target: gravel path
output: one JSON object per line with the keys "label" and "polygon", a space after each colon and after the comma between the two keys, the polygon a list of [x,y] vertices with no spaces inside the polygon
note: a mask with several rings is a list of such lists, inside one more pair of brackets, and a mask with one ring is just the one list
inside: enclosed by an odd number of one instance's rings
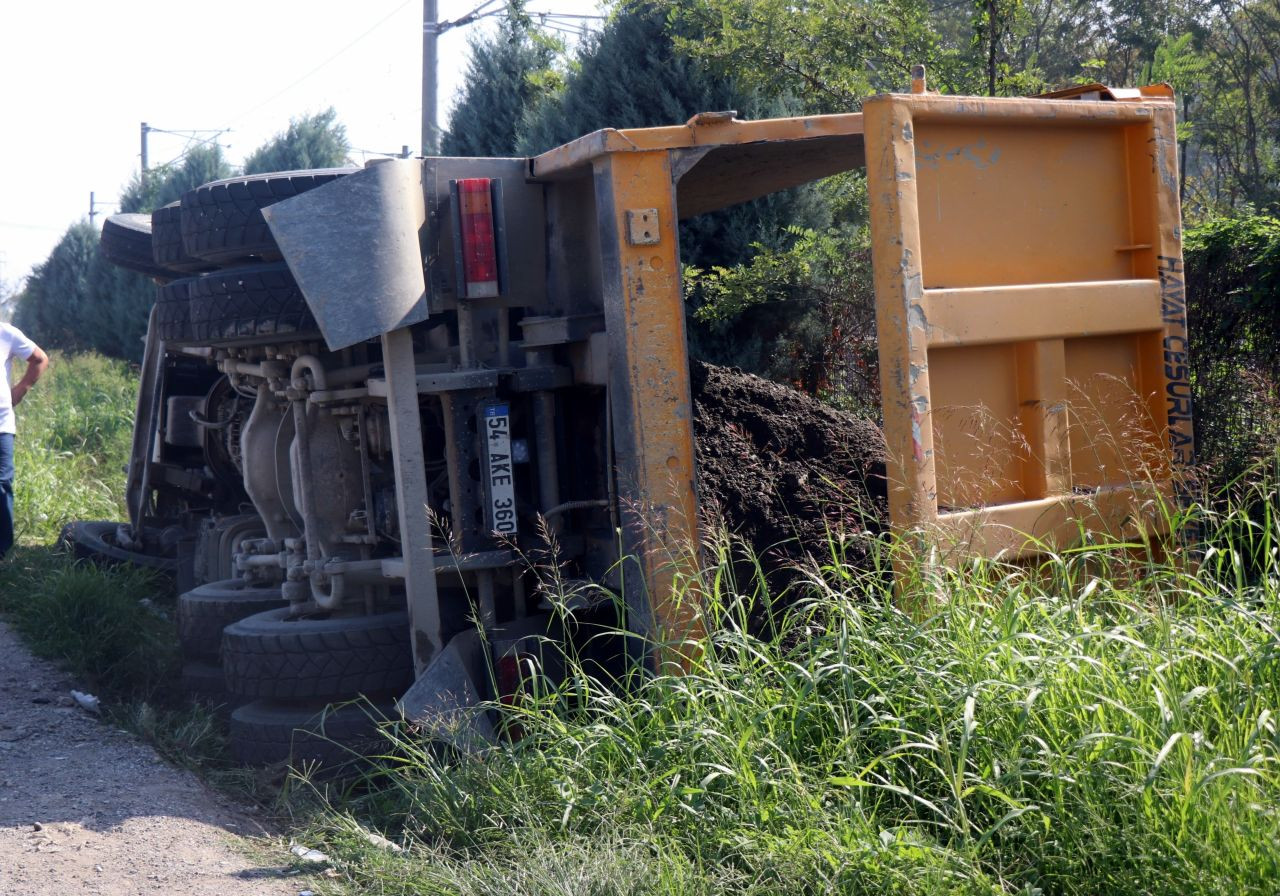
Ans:
{"label": "gravel path", "polygon": [[168,765],[148,746],[86,714],[68,698],[73,683],[50,664],[34,659],[7,626],[0,622],[0,896],[63,896],[68,893],[122,896],[155,892],[198,896],[295,896],[307,886],[303,879],[283,876],[286,856],[274,867],[260,867],[247,857],[244,837],[260,833],[251,816],[202,784],[193,774]]}

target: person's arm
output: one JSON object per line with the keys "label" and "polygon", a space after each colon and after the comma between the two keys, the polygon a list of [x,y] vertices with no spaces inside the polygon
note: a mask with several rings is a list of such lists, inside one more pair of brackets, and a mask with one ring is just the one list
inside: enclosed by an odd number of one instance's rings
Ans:
{"label": "person's arm", "polygon": [[11,402],[13,406],[17,406],[30,389],[40,378],[49,366],[49,359],[46,353],[36,346],[28,358],[26,371],[20,380],[11,387]]}

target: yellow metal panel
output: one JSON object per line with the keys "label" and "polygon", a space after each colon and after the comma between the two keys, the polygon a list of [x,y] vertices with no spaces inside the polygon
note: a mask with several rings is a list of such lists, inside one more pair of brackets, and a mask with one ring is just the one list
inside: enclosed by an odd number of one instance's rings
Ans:
{"label": "yellow metal panel", "polygon": [[[607,155],[595,162],[596,201],[599,210],[605,314],[611,361],[609,385],[619,492],[625,519],[623,546],[630,568],[637,569],[643,580],[626,582],[629,607],[642,618],[632,620],[634,629],[651,632],[671,647],[660,660],[683,663],[680,642],[700,634],[701,618],[694,578],[699,567],[692,415],[674,197],[668,152]],[[628,225],[643,217],[649,226],[637,229]]]}
{"label": "yellow metal panel", "polygon": [[1128,158],[1124,127],[1019,126],[1006,118],[994,122],[935,120],[917,124],[915,129],[920,223],[926,288],[946,288],[1127,279],[1133,276],[1129,247],[1135,243],[1152,244],[1153,234],[1132,232],[1127,187]]}
{"label": "yellow metal panel", "polygon": [[861,113],[844,114],[744,121],[713,118],[706,121],[697,115],[684,125],[641,129],[603,129],[548,151],[531,159],[531,174],[537,179],[554,178],[579,168],[604,155],[671,149],[724,146],[773,141],[803,141],[826,137],[844,137],[863,133],[863,119]]}
{"label": "yellow metal panel", "polygon": [[1106,538],[1156,536],[1165,530],[1165,516],[1161,508],[1170,495],[1169,483],[1138,483],[1133,487],[1105,490],[1093,494],[1054,498],[940,516],[933,529],[938,544],[949,559],[960,560],[968,556],[1022,558],[1078,546],[1089,536]]}
{"label": "yellow metal panel", "polygon": [[934,350],[929,352],[929,369],[932,388],[930,421],[936,458],[937,500],[939,511],[1007,503],[1024,500],[1023,463],[1027,454],[1025,437],[1020,427],[1016,345],[1000,344]]}
{"label": "yellow metal panel", "polygon": [[1138,93],[1124,101],[997,100],[923,95],[873,97],[864,106],[886,437],[889,444],[890,512],[895,531],[933,533],[953,557],[1033,554],[1078,543],[1085,533],[1158,533],[1169,524],[1154,495],[1171,494],[1181,466],[1191,462],[1190,415],[1172,104],[1159,93]]}
{"label": "yellow metal panel", "polygon": [[911,108],[897,97],[877,97],[863,105],[873,242],[872,248],[885,436],[887,445],[888,495],[891,519],[900,532],[931,522],[937,513],[936,475],[930,409],[930,375],[928,367],[928,326],[925,312],[916,180],[916,165]]}
{"label": "yellow metal panel", "polygon": [[924,306],[927,318],[930,347],[1038,340],[1082,334],[1093,335],[1159,330],[1162,326],[1159,286],[1154,280],[1123,280],[1104,282],[967,288],[925,291]]}
{"label": "yellow metal panel", "polygon": [[1019,423],[1025,442],[1022,476],[1023,491],[1028,500],[1071,493],[1072,478],[1069,436],[1070,418],[1066,378],[1064,342],[1058,338],[1017,344]]}

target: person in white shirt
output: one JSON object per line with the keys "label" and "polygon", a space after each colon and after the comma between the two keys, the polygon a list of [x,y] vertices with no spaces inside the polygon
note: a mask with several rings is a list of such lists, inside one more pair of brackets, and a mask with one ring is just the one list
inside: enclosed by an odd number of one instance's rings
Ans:
{"label": "person in white shirt", "polygon": [[[14,408],[40,378],[49,365],[48,355],[19,330],[8,323],[0,323],[0,559],[6,554],[14,542],[13,511],[14,439],[16,428]],[[14,355],[27,362],[26,372],[15,384],[9,386],[9,362]]]}

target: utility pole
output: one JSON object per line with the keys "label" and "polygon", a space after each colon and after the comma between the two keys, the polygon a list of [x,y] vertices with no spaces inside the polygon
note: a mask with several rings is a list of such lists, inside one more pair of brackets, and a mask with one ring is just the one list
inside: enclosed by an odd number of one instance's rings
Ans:
{"label": "utility pole", "polygon": [[423,156],[433,155],[436,151],[437,121],[437,43],[439,35],[438,8],[437,0],[423,0],[423,60],[421,146]]}
{"label": "utility pole", "polygon": [[[504,6],[493,7],[502,0],[484,0],[476,8],[456,19],[439,21],[437,0],[424,0],[423,7],[422,139],[422,156],[431,155],[438,151],[439,129],[437,119],[437,76],[438,52],[437,43],[440,35],[454,28],[469,25],[479,20],[507,14],[508,8]],[[583,20],[582,30],[586,35],[586,21],[603,21],[603,16],[550,13],[541,13],[544,26],[550,18],[560,27],[564,24],[558,20]],[[564,30],[562,26],[555,30]]]}
{"label": "utility pole", "polygon": [[99,214],[96,210],[97,205],[111,206],[117,204],[113,202],[109,202],[97,203],[95,190],[90,192],[89,211],[89,222],[92,225],[97,214]]}
{"label": "utility pole", "polygon": [[142,187],[146,187],[148,166],[148,135],[151,129],[147,122],[141,122],[141,174],[140,179]]}

